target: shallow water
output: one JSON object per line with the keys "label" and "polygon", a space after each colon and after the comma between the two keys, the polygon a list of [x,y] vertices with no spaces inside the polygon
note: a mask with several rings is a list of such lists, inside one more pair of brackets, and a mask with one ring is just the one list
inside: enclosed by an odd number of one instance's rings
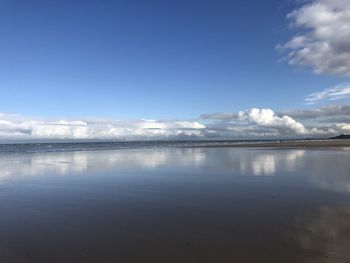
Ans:
{"label": "shallow water", "polygon": [[0,262],[138,262],[330,262],[350,262],[350,149],[287,149],[195,148],[164,148],[56,152],[3,153],[0,158]]}

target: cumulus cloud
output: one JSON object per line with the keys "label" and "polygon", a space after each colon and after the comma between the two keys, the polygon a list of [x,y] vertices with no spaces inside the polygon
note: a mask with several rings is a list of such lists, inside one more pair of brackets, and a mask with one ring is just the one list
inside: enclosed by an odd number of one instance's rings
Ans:
{"label": "cumulus cloud", "polygon": [[244,134],[249,137],[327,137],[333,136],[338,134],[350,132],[350,105],[329,105],[318,108],[298,110],[292,110],[276,112],[270,109],[252,109],[244,111],[228,113],[224,113],[202,114],[203,120],[208,122],[206,131],[210,129],[214,132],[220,133],[221,135],[238,134]]}
{"label": "cumulus cloud", "polygon": [[310,94],[305,99],[307,104],[313,104],[320,101],[325,100],[337,100],[341,99],[348,98],[350,97],[350,83],[345,83],[334,87],[326,89],[322,91]]}
{"label": "cumulus cloud", "polygon": [[280,117],[275,114],[275,112],[270,109],[258,109],[254,108],[247,111],[242,111],[238,114],[240,120],[245,120],[256,125],[266,127],[270,127],[285,131],[286,132],[291,132],[297,134],[305,134],[306,130],[304,126],[290,117],[286,115]]}
{"label": "cumulus cloud", "polygon": [[348,133],[350,132],[350,104],[343,105],[330,105],[324,106],[317,108],[312,109],[296,110],[291,110],[282,112],[279,114],[286,114],[290,116],[298,121],[301,121],[309,126],[315,128],[316,126],[318,130],[322,130],[325,134]]}
{"label": "cumulus cloud", "polygon": [[203,114],[202,118],[206,120],[211,120],[225,122],[231,124],[226,126],[226,129],[230,129],[234,131],[241,132],[244,134],[249,134],[255,136],[261,135],[264,136],[292,135],[303,135],[308,133],[307,129],[306,129],[302,123],[296,121],[289,116],[285,115],[278,116],[273,110],[269,109],[261,109],[253,108],[251,109],[234,113],[225,113]]}
{"label": "cumulus cloud", "polygon": [[277,46],[277,49],[288,50],[288,62],[292,65],[310,66],[317,74],[325,73],[330,74],[350,76],[350,1],[346,0],[313,0],[309,1],[300,8],[290,13],[287,17],[291,22],[291,24],[300,31],[290,39],[287,43]]}

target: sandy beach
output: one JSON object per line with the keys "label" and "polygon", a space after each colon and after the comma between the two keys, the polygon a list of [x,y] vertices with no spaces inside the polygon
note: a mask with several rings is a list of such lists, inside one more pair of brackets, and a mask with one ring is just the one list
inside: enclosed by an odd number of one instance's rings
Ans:
{"label": "sandy beach", "polygon": [[207,144],[209,145],[205,145],[205,147],[241,147],[239,148],[247,147],[252,148],[250,147],[257,148],[255,147],[282,148],[326,148],[330,147],[330,148],[334,147],[338,148],[339,147],[350,147],[350,140],[308,140],[310,141],[307,140],[303,141],[291,141],[269,142],[261,142],[245,143],[247,142],[242,143],[222,144],[213,145]]}

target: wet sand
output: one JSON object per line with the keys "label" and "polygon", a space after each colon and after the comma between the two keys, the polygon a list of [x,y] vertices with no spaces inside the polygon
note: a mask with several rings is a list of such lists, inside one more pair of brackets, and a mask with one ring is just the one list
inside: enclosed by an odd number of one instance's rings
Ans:
{"label": "wet sand", "polygon": [[[208,144],[203,147],[241,147],[245,148],[250,147],[258,147],[281,148],[316,148],[339,147],[350,147],[350,140],[319,140],[315,141],[311,140],[310,141],[306,140],[307,141],[285,141],[275,142],[243,143],[234,143],[230,144],[230,143],[218,145],[212,145]],[[197,146],[200,147],[202,146]]]}
{"label": "wet sand", "polygon": [[349,246],[350,242],[350,150],[343,148],[314,149],[256,148],[205,147],[201,148],[169,148],[22,154],[3,155],[0,159],[0,263],[29,262],[68,262],[119,262],[128,263],[151,262],[202,263],[251,262],[279,263],[284,262],[350,262]]}

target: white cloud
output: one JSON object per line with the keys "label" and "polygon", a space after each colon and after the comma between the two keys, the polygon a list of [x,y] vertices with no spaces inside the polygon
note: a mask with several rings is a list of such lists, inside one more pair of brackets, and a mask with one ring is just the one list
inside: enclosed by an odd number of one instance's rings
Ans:
{"label": "white cloud", "polygon": [[335,106],[325,106],[317,109],[276,112],[271,109],[262,109],[254,108],[242,111],[226,113],[203,114],[198,121],[180,120],[138,120],[128,121],[85,119],[76,120],[66,119],[50,120],[32,117],[25,117],[18,115],[0,114],[0,141],[40,139],[45,140],[81,140],[171,140],[194,139],[243,139],[266,138],[290,138],[320,136],[328,137],[349,131],[350,119],[350,105],[339,105]]}
{"label": "white cloud", "polygon": [[248,110],[231,113],[225,113],[203,114],[201,118],[208,120],[220,121],[222,122],[229,123],[234,126],[229,125],[224,128],[227,130],[236,131],[237,133],[253,135],[254,136],[270,136],[293,135],[300,135],[307,134],[307,130],[302,123],[296,121],[289,116],[285,115],[280,116],[276,114],[273,110],[269,109],[263,109],[253,108]]}
{"label": "white cloud", "polygon": [[345,132],[350,132],[350,123],[339,123],[341,124],[336,124],[337,127],[341,130]]}
{"label": "white cloud", "polygon": [[307,132],[304,126],[290,117],[286,115],[280,117],[275,114],[275,112],[270,109],[260,109],[254,108],[247,111],[240,111],[238,115],[240,120],[247,121],[256,125],[264,127],[270,127],[278,129],[281,131],[290,132],[297,134],[304,134]]}
{"label": "white cloud", "polygon": [[36,118],[18,118],[18,115],[12,115],[0,114],[0,139],[114,139],[118,140],[141,139],[158,138],[156,139],[175,138],[194,136],[201,137],[205,126],[195,121],[160,121],[150,120],[128,121],[102,121],[62,120],[44,120]]}
{"label": "white cloud", "polygon": [[324,91],[314,93],[307,96],[305,100],[307,104],[313,104],[319,101],[324,100],[337,100],[341,99],[348,98],[350,97],[350,83],[345,83],[334,87],[323,90]]}
{"label": "white cloud", "polygon": [[284,49],[289,50],[288,59],[290,64],[294,65],[309,66],[317,73],[324,73],[350,76],[350,1],[346,0],[312,0],[300,8],[287,15],[288,19],[292,21],[292,26],[301,30],[286,43],[282,45],[278,45],[278,49]]}
{"label": "white cloud", "polygon": [[270,109],[258,109],[254,108],[249,110],[229,113],[223,113],[203,114],[201,118],[211,124],[207,124],[206,132],[211,131],[222,136],[237,136],[240,138],[249,137],[247,138],[263,137],[267,138],[300,137],[329,137],[350,131],[348,130],[350,123],[350,105],[331,105],[313,109],[295,110],[276,112]]}

